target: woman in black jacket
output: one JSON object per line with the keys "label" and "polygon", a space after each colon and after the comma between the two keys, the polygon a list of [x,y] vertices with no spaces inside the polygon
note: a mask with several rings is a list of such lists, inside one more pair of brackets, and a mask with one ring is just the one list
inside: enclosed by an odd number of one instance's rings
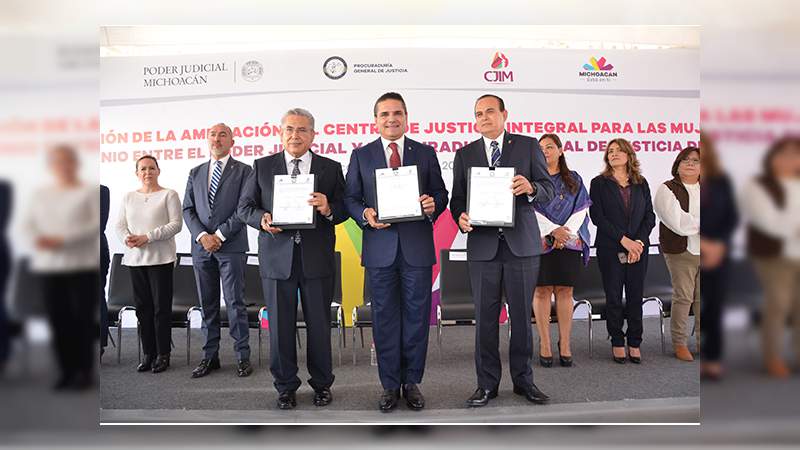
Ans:
{"label": "woman in black jacket", "polygon": [[[649,185],[640,172],[639,162],[630,143],[624,139],[618,138],[609,142],[604,156],[605,168],[601,174],[592,180],[590,190],[591,205],[590,216],[597,229],[595,244],[606,296],[607,329],[612,341],[612,353],[614,361],[621,364],[626,361],[625,345],[627,341],[630,362],[641,363],[640,345],[642,340],[642,301],[650,234],[655,224],[655,219]],[[627,330],[623,332],[623,323],[627,319]],[[626,301],[622,305],[623,289]]]}
{"label": "woman in black jacket", "polygon": [[701,379],[717,380],[721,378],[723,370],[720,362],[723,348],[722,319],[722,312],[727,294],[727,286],[731,237],[738,225],[739,218],[734,191],[730,179],[722,170],[713,144],[707,136],[701,134],[701,223],[700,227],[701,265],[701,315],[703,319],[703,330],[700,337],[701,367]]}

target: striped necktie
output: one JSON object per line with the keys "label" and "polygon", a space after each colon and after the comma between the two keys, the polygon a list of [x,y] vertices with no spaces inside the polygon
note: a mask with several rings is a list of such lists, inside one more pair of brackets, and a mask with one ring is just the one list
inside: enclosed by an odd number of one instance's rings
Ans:
{"label": "striped necktie", "polygon": [[[292,177],[297,177],[300,173],[299,166],[302,161],[296,158],[291,161],[294,165],[291,174]],[[300,244],[301,238],[300,231],[297,229],[293,236],[293,240],[295,244]]]}
{"label": "striped necktie", "polygon": [[492,150],[491,157],[491,167],[496,167],[497,163],[498,163],[501,156],[501,154],[498,143],[497,141],[491,141],[490,145]]}
{"label": "striped necktie", "polygon": [[208,194],[209,206],[213,207],[215,197],[219,184],[221,178],[222,170],[222,161],[216,160],[214,170],[212,174],[211,181]]}

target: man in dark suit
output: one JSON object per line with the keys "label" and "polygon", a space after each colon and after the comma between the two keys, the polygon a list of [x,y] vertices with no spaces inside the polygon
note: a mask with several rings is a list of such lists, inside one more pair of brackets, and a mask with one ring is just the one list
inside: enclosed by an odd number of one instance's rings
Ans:
{"label": "man in dark suit", "polygon": [[[501,377],[501,363],[499,354],[498,325],[501,303],[501,292],[505,290],[511,324],[511,337],[509,347],[510,370],[515,393],[523,396],[535,403],[545,403],[549,398],[534,385],[531,365],[532,351],[531,311],[533,294],[539,271],[539,256],[542,251],[540,234],[532,202],[548,202],[554,196],[554,188],[548,174],[544,157],[536,140],[529,137],[505,133],[504,126],[508,114],[502,99],[494,95],[482,95],[475,103],[475,118],[482,137],[457,152],[454,163],[453,178],[453,193],[449,208],[462,233],[468,233],[467,253],[476,317],[476,338],[475,361],[479,387],[467,401],[467,406],[484,406],[497,395]],[[513,227],[472,227],[467,210],[467,183],[470,167],[514,167],[516,172],[510,188],[515,196],[515,222]]]}
{"label": "man in dark suit", "polygon": [[[424,398],[417,385],[422,381],[427,350],[431,303],[432,267],[436,261],[433,237],[433,224],[446,207],[448,193],[441,176],[440,166],[433,148],[414,141],[404,136],[407,120],[407,109],[403,99],[398,93],[387,93],[378,98],[374,107],[375,121],[381,135],[379,139],[353,151],[347,174],[347,192],[345,203],[349,214],[363,229],[361,262],[369,279],[372,297],[373,331],[380,380],[384,390],[378,408],[385,413],[396,407],[401,391],[409,407],[416,410],[424,408]],[[385,224],[377,221],[376,204],[375,169],[416,165],[420,177],[421,195],[419,199],[425,217],[419,221]]]}
{"label": "man in dark suit", "polygon": [[100,185],[100,284],[100,334],[101,356],[102,356],[108,344],[108,338],[109,332],[108,328],[109,322],[108,322],[107,299],[105,294],[105,290],[110,262],[110,255],[108,241],[105,232],[109,216],[110,202],[110,192],[108,187],[104,185]]}
{"label": "man in dark suit", "polygon": [[221,368],[218,354],[220,343],[220,279],[229,321],[229,332],[234,341],[234,350],[238,358],[237,375],[241,378],[251,374],[248,319],[244,295],[244,277],[248,247],[246,227],[237,214],[237,205],[245,182],[252,170],[249,166],[232,158],[229,152],[234,143],[231,128],[221,122],[209,128],[207,136],[211,158],[190,171],[183,203],[183,217],[191,233],[192,245],[191,251],[198,291],[201,302],[205,339],[203,360],[192,372],[192,378],[204,377],[213,370]]}
{"label": "man in dark suit", "polygon": [[[298,288],[307,330],[307,362],[310,375],[309,383],[315,392],[313,402],[316,406],[325,406],[332,401],[331,386],[333,382],[330,333],[330,304],[333,296],[335,267],[335,226],[348,218],[342,202],[344,194],[344,177],[339,163],[311,152],[310,148],[314,138],[314,118],[307,110],[296,108],[288,111],[281,120],[281,135],[284,151],[255,161],[254,169],[239,203],[239,215],[248,225],[259,230],[259,265],[269,317],[270,331],[271,372],[279,395],[277,404],[280,409],[290,409],[296,406],[295,391],[302,385],[298,375],[295,334],[298,296]],[[304,175],[315,174],[316,192],[312,193],[308,203],[316,208],[316,224],[314,229],[284,230],[272,224],[274,175]]]}

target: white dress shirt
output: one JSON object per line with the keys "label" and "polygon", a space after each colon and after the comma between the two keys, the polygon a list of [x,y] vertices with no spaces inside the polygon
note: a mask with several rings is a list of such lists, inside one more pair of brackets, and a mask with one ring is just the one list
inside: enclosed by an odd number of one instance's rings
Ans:
{"label": "white dress shirt", "polygon": [[491,166],[492,156],[491,158],[492,153],[491,142],[496,141],[498,145],[501,156],[502,156],[503,146],[504,143],[505,131],[502,131],[498,137],[494,139],[490,139],[484,136],[483,137],[487,159],[488,164]]}
{"label": "white dress shirt", "polygon": [[[311,150],[308,150],[300,157],[299,170],[302,175],[306,175],[310,174],[310,168],[312,159]],[[292,161],[296,158],[286,151],[283,151],[287,169],[287,174],[291,175],[294,168],[294,164]]]}
{"label": "white dress shirt", "polygon": [[392,167],[390,165],[390,159],[392,152],[388,145],[393,142],[397,144],[398,148],[398,152],[400,159],[400,165],[403,166],[404,144],[404,135],[397,139],[398,140],[391,141],[381,136],[381,140],[383,147],[386,159],[386,168]]}
{"label": "white dress shirt", "polygon": [[684,211],[674,193],[663,182],[659,187],[655,196],[653,204],[654,210],[661,222],[669,229],[678,235],[687,237],[687,251],[693,255],[700,255],[700,182],[692,184],[683,184],[689,195],[689,212]]}

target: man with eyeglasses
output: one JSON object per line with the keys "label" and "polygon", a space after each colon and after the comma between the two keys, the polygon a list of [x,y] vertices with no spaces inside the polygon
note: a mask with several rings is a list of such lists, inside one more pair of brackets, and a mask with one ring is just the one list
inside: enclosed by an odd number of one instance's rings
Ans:
{"label": "man with eyeglasses", "polygon": [[[293,409],[296,405],[296,391],[301,384],[298,374],[295,336],[298,296],[298,289],[307,328],[307,366],[311,377],[308,381],[314,391],[313,403],[317,406],[326,406],[332,401],[331,386],[333,381],[330,334],[330,302],[333,295],[335,268],[335,225],[345,221],[348,217],[342,202],[344,195],[344,179],[340,163],[313,153],[310,148],[315,136],[313,116],[306,109],[294,108],[285,113],[281,122],[281,140],[284,148],[282,152],[256,160],[239,203],[239,216],[250,226],[259,230],[259,263],[265,300],[269,316],[271,361],[270,368],[278,395],[277,405],[279,409]],[[307,204],[315,206],[317,216],[314,228],[297,230],[284,230],[273,224],[273,196],[275,175],[309,175],[315,175],[316,192],[311,194]]]}

